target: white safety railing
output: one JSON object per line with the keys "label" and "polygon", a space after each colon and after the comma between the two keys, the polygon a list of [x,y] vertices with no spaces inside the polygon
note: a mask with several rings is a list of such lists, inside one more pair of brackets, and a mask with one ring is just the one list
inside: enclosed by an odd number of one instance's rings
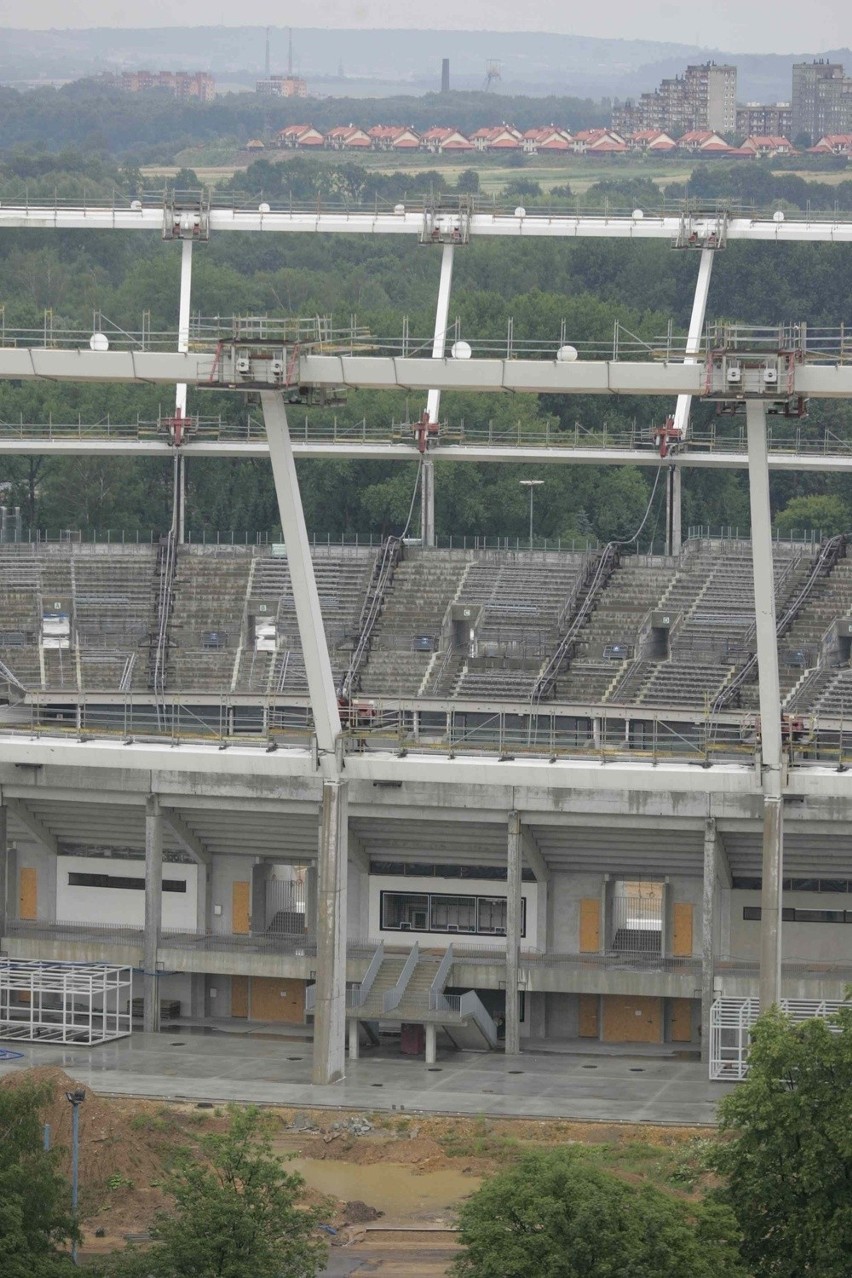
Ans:
{"label": "white safety railing", "polygon": [[416,941],[404,965],[396,984],[385,992],[383,998],[383,1012],[390,1012],[399,1006],[408,984],[419,960],[419,945]]}
{"label": "white safety railing", "polygon": [[347,991],[347,1008],[359,1008],[365,1004],[380,969],[384,960],[384,941],[382,940],[379,944],[360,983],[353,984]]}
{"label": "white safety railing", "polygon": [[453,945],[449,944],[439,966],[429,992],[429,1010],[437,1010],[440,1005],[440,1000],[444,997],[443,992],[448,980],[450,971],[453,965],[454,960]]}

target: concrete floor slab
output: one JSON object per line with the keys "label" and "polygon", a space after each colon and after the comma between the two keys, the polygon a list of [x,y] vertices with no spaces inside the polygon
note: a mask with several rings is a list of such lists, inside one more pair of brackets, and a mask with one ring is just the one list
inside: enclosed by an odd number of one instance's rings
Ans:
{"label": "concrete floor slab", "polygon": [[337,1106],[364,1109],[571,1118],[583,1120],[691,1124],[714,1124],[717,1104],[732,1086],[709,1082],[705,1066],[697,1062],[624,1055],[557,1054],[525,1052],[519,1057],[474,1053],[442,1053],[432,1070],[422,1060],[393,1057],[381,1048],[347,1064],[346,1078],[338,1084],[318,1088],[310,1084],[311,1058],[309,1046],[291,1040],[171,1031],[159,1034],[141,1034],[92,1048],[15,1043],[21,1059],[0,1062],[0,1075],[39,1065],[59,1065],[81,1083],[101,1093],[214,1102],[251,1102],[301,1107]]}

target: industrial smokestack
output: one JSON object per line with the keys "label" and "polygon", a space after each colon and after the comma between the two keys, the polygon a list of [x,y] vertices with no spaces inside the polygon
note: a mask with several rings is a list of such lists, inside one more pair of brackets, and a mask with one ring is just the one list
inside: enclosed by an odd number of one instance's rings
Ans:
{"label": "industrial smokestack", "polygon": [[442,59],[441,82],[441,93],[446,94],[450,92],[450,63],[448,58]]}

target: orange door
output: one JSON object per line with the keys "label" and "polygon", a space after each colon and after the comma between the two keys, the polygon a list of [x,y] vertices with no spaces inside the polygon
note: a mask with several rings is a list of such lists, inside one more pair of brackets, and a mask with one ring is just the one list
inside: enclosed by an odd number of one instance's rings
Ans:
{"label": "orange door", "polygon": [[672,953],[673,957],[691,957],[693,953],[693,904],[676,901],[673,906]]}
{"label": "orange door", "polygon": [[235,1018],[247,1018],[249,1010],[248,1003],[249,988],[248,983],[248,977],[233,975],[231,979],[231,1016]]}
{"label": "orange door", "polygon": [[672,1042],[690,1042],[692,1038],[692,999],[671,999],[670,1028]]}
{"label": "orange door", "polygon": [[580,900],[579,945],[579,953],[599,953],[601,936],[601,903],[599,898],[592,898]]}
{"label": "orange door", "polygon": [[19,870],[19,899],[18,903],[19,919],[32,921],[37,919],[37,872],[35,868],[24,867]]}
{"label": "orange door", "polygon": [[253,977],[251,985],[251,1019],[257,1021],[281,1022],[295,1024],[303,1024],[305,1019],[305,981],[297,979],[285,979],[261,977]]}
{"label": "orange door", "polygon": [[247,935],[250,931],[250,883],[246,881],[235,881],[232,885],[232,933],[236,935]]}
{"label": "orange door", "polygon": [[597,1039],[599,1035],[599,995],[581,994],[579,998],[579,1037]]}
{"label": "orange door", "polygon": [[662,998],[656,997],[605,995],[602,999],[603,1025],[602,1041],[614,1043],[660,1043],[663,1039]]}

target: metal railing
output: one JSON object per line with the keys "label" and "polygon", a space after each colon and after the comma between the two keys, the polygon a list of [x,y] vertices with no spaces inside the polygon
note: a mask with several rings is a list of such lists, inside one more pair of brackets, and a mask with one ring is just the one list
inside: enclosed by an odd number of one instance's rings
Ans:
{"label": "metal railing", "polygon": [[384,1013],[392,1011],[398,1007],[419,960],[419,943],[415,942],[395,985],[384,992],[382,1004]]}
{"label": "metal railing", "polygon": [[384,939],[378,943],[374,954],[360,983],[352,984],[347,991],[347,1006],[353,1008],[361,1007],[365,1004],[384,960]]}
{"label": "metal railing", "polygon": [[437,1011],[452,1013],[461,1020],[471,1018],[476,1023],[492,1049],[498,1046],[497,1026],[475,991],[468,991],[460,995],[440,995]]}
{"label": "metal railing", "polygon": [[450,942],[443,956],[429,991],[429,1010],[437,1010],[444,995],[443,992],[449,978],[449,974],[452,968],[454,960],[453,946]]}

